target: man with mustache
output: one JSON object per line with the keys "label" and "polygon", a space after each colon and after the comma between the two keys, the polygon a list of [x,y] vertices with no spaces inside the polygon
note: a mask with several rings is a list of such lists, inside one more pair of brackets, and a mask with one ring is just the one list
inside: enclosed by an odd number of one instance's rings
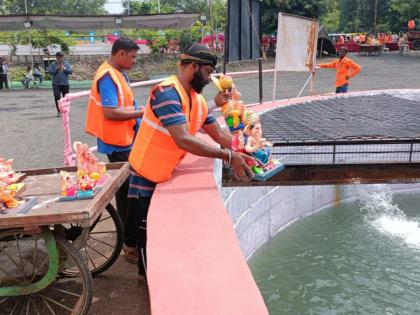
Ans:
{"label": "man with mustache", "polygon": [[[209,113],[207,104],[201,93],[204,87],[209,83],[211,75],[217,65],[217,58],[207,47],[197,44],[193,44],[188,46],[180,56],[178,76],[173,76],[162,83],[152,88],[139,131],[132,148],[129,160],[132,169],[130,173],[128,198],[129,202],[129,215],[133,216],[126,221],[136,225],[136,241],[139,258],[139,280],[145,280],[146,272],[146,238],[147,216],[149,206],[156,184],[170,179],[174,170],[188,152],[199,156],[222,159],[232,167],[236,176],[239,180],[248,181],[254,176],[246,160],[253,160],[250,156],[240,153],[231,151],[231,135],[221,129],[215,118]],[[194,136],[201,127],[217,143],[222,146],[211,145]],[[227,102],[230,96],[228,92],[219,92],[213,101],[219,106]]]}

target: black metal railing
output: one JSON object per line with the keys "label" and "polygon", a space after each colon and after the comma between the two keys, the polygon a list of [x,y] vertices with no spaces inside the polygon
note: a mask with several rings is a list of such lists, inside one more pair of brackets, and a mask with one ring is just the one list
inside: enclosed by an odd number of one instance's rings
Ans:
{"label": "black metal railing", "polygon": [[413,139],[408,139],[353,140],[327,141],[305,141],[274,143],[272,151],[273,156],[286,164],[330,164],[379,163],[420,163],[420,138]]}

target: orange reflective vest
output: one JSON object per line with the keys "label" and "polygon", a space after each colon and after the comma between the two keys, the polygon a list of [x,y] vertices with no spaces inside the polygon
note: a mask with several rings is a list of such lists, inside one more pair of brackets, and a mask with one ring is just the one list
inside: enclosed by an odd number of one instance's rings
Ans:
{"label": "orange reflective vest", "polygon": [[132,91],[127,81],[122,73],[114,68],[106,61],[100,66],[95,75],[93,80],[88,103],[85,131],[90,134],[100,139],[107,144],[118,146],[128,146],[132,144],[134,139],[134,133],[135,119],[120,121],[107,120],[104,116],[103,111],[103,107],[101,104],[101,98],[98,89],[98,82],[105,74],[109,74],[111,78],[117,87],[118,99],[118,107],[120,108],[124,107],[131,108],[134,103],[134,99]]}
{"label": "orange reflective vest", "polygon": [[133,145],[129,158],[130,165],[138,174],[153,182],[159,183],[170,179],[174,170],[185,156],[187,152],[179,148],[167,130],[153,112],[151,105],[151,100],[154,90],[162,86],[174,86],[181,100],[182,111],[186,117],[189,135],[195,135],[203,125],[207,117],[208,111],[207,104],[203,96],[197,93],[193,90],[190,91],[191,105],[188,96],[186,92],[176,76],[173,76],[155,87],[151,90],[149,99],[145,109],[140,128]]}

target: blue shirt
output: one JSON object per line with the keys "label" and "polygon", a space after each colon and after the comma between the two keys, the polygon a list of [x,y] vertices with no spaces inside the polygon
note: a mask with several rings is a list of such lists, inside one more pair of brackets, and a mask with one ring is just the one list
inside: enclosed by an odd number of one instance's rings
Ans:
{"label": "blue shirt", "polygon": [[[168,87],[160,87],[153,92],[151,106],[154,114],[160,121],[165,128],[173,125],[177,125],[187,123],[186,118],[182,110],[181,99],[173,85]],[[152,196],[156,185],[157,184],[143,177],[138,175],[135,171],[131,170],[129,178],[129,185],[128,196],[129,198],[150,197]],[[204,124],[211,124],[216,122],[216,120],[212,114],[208,114]]]}
{"label": "blue shirt", "polygon": [[[108,73],[99,80],[98,85],[98,90],[101,97],[101,105],[105,107],[118,108],[118,94],[116,85]],[[126,146],[117,146],[105,143],[99,137],[97,140],[97,148],[99,153],[106,154],[111,154],[115,152],[121,152],[131,150],[132,145]],[[136,121],[136,132],[140,123],[139,117]],[[135,109],[139,109],[138,103],[134,102]],[[129,84],[129,80],[126,74],[122,72],[124,76]]]}
{"label": "blue shirt", "polygon": [[72,68],[69,62],[65,61],[63,61],[64,66],[64,70],[60,71],[58,69],[58,65],[56,61],[52,62],[49,67],[49,72],[51,73],[52,77],[52,84],[55,85],[69,85],[69,83],[68,76],[73,73],[72,72]]}

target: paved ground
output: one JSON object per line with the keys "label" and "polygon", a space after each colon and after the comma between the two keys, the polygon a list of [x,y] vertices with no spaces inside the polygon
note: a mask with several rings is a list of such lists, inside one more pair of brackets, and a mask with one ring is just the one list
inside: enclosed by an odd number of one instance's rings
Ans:
{"label": "paved ground", "polygon": [[[63,164],[63,133],[60,119],[56,118],[55,106],[53,102],[52,91],[32,89],[13,91],[0,91],[0,156],[15,159],[15,167],[19,169],[58,166]],[[134,315],[149,314],[146,287],[135,280],[136,270],[135,266],[128,264],[122,257],[108,272],[94,281],[94,290],[95,302],[92,307],[92,314],[119,314]],[[350,90],[362,90],[400,88],[420,88],[420,58],[389,54],[378,57],[367,57],[351,56],[356,62],[360,63],[363,69],[360,75],[352,80]],[[302,73],[279,73],[278,77],[277,94],[277,99],[295,97],[298,93],[309,75]],[[86,142],[92,145],[96,142],[83,132],[85,114],[87,98],[72,102],[71,112],[72,139]],[[258,101],[258,81],[255,76],[235,80],[244,100],[249,103]],[[316,74],[315,89],[317,93],[327,93],[334,91],[334,71],[328,70],[321,70]],[[273,82],[273,74],[266,74],[264,78],[264,96],[266,100],[271,99]],[[145,103],[149,88],[135,89],[136,98],[141,104]],[[215,88],[211,86],[206,89],[206,97],[211,98],[215,93]],[[307,89],[302,95],[308,95]]]}

